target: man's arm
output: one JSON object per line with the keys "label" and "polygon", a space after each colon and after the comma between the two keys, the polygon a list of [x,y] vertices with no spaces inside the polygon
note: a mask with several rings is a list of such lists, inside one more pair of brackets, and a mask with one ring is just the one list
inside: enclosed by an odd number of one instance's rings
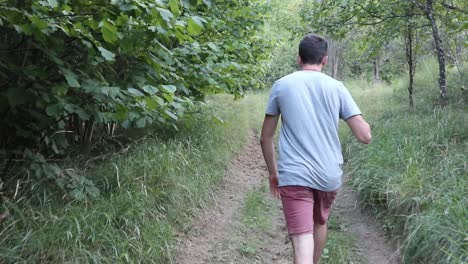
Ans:
{"label": "man's arm", "polygon": [[351,129],[353,134],[358,140],[360,142],[364,144],[368,144],[371,143],[372,138],[371,134],[371,130],[369,124],[365,121],[361,115],[356,115],[346,119],[346,122]]}
{"label": "man's arm", "polygon": [[262,129],[260,142],[264,158],[268,169],[269,175],[270,189],[270,193],[275,197],[279,198],[278,181],[278,173],[277,166],[275,158],[274,141],[274,136],[279,119],[279,115],[274,116],[270,115],[265,115],[265,117]]}

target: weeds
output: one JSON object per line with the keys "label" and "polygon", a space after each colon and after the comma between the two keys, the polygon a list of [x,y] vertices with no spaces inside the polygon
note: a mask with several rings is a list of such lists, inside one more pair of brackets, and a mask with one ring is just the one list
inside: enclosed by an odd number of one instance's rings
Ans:
{"label": "weeds", "polygon": [[[365,89],[367,85],[352,83],[348,84],[362,109],[373,130],[373,144],[364,147],[348,139],[347,151],[348,169],[352,175],[352,183],[365,203],[376,209],[385,221],[385,226],[388,232],[398,237],[401,242],[402,257],[405,263],[468,263],[466,235],[468,229],[467,214],[467,197],[466,186],[468,186],[467,167],[467,148],[466,117],[464,102],[458,99],[459,90],[451,86],[452,104],[443,110],[437,104],[437,89],[432,72],[435,65],[428,61],[416,76],[415,91],[415,108],[411,109],[407,106],[405,81],[401,80],[391,87],[384,85]],[[448,83],[456,83],[453,79]]]}
{"label": "weeds", "polygon": [[[250,129],[255,126],[260,126],[265,99],[263,95],[250,95],[242,100],[235,101],[229,96],[221,95],[208,98],[206,104],[194,109],[194,113],[177,123],[177,127],[167,126],[134,131],[129,135],[133,142],[127,152],[114,155],[104,161],[87,164],[86,171],[78,167],[75,171],[92,179],[100,194],[95,197],[83,197],[79,200],[69,197],[56,197],[49,194],[27,193],[17,199],[4,201],[1,206],[2,212],[8,210],[12,215],[0,225],[0,263],[168,263],[175,253],[176,236],[190,220],[194,210],[207,204],[220,181],[223,177],[224,171],[232,156],[244,143]],[[222,121],[214,123],[213,116]]]}

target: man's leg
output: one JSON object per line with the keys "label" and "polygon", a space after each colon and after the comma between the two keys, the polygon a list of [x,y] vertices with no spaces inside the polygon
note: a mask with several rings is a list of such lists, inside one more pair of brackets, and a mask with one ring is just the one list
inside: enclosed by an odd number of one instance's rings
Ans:
{"label": "man's leg", "polygon": [[326,243],[327,237],[327,224],[321,225],[316,223],[314,226],[314,255],[313,262],[314,264],[318,264],[324,247]]}
{"label": "man's leg", "polygon": [[336,197],[337,191],[331,192],[325,192],[317,190],[314,190],[314,202],[315,200],[313,218],[314,216],[314,227],[313,229],[315,246],[314,249],[314,264],[318,264],[327,240],[327,223],[328,217],[330,213],[330,209]]}
{"label": "man's leg", "polygon": [[312,264],[314,257],[314,235],[311,233],[304,233],[306,234],[291,235],[291,239],[293,247],[294,259],[294,264]]}
{"label": "man's leg", "polygon": [[294,254],[294,264],[312,264],[313,262],[314,247],[313,222],[313,214],[314,202],[312,190],[311,188],[299,186],[287,186],[283,187],[280,187],[280,191],[284,214],[293,248]]}

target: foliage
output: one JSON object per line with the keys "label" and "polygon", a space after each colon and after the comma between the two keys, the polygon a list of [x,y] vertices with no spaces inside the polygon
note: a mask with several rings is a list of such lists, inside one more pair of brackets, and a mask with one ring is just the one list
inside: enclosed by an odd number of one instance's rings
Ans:
{"label": "foliage", "polygon": [[[0,263],[33,263],[37,262],[60,263],[170,263],[176,252],[177,235],[190,228],[190,220],[196,211],[209,205],[231,159],[234,153],[243,146],[251,129],[259,129],[262,116],[261,112],[266,101],[265,95],[247,95],[244,100],[232,101],[232,96],[224,95],[208,96],[205,104],[197,104],[195,113],[190,116],[185,116],[177,121],[178,130],[168,124],[160,124],[158,128],[152,127],[134,132],[133,139],[127,152],[114,154],[104,162],[94,162],[87,164],[86,174],[92,177],[102,194],[96,198],[86,197],[81,200],[65,200],[59,195],[40,193],[37,197],[21,196],[21,199],[8,199],[1,204],[0,211],[9,210],[11,215],[1,225],[2,229],[0,239]],[[222,125],[211,121],[215,113],[223,121]],[[80,162],[73,158],[70,163],[75,164]],[[84,166],[76,165],[81,171]],[[19,188],[24,188],[22,181]]]}
{"label": "foliage", "polygon": [[[124,128],[135,127],[141,128],[152,124],[176,120],[193,104],[193,100],[202,100],[206,94],[224,92],[242,96],[247,90],[262,87],[260,80],[264,71],[260,63],[265,56],[269,44],[256,33],[261,32],[266,9],[262,0],[225,1],[196,0],[119,0],[105,1],[74,0],[14,1],[10,0],[0,3],[0,112],[3,121],[0,127],[0,157],[5,160],[20,159],[36,154],[35,163],[40,167],[47,167],[45,161],[53,157],[62,157],[68,153],[67,148],[70,144],[95,142],[105,135],[113,135],[117,125]],[[42,170],[47,175],[65,175],[52,167]],[[11,162],[1,162],[0,169],[4,175],[11,167]],[[29,170],[41,177],[36,169]]]}
{"label": "foliage", "polygon": [[296,34],[296,32],[301,31],[302,24],[298,15],[301,5],[302,0],[283,1],[279,0],[273,0],[269,2],[269,8],[272,13],[266,24],[266,38],[272,40],[274,47],[271,52],[271,56],[267,64],[268,68],[266,72],[266,81],[268,86],[278,79],[297,70],[296,63],[297,51],[300,38]]}
{"label": "foliage", "polygon": [[[401,252],[404,263],[466,263],[466,231],[467,199],[463,194],[467,185],[466,154],[467,137],[465,132],[466,126],[463,122],[464,106],[462,101],[451,99],[455,103],[444,109],[432,107],[437,101],[436,96],[429,97],[428,89],[435,89],[437,65],[434,61],[430,65],[422,64],[422,69],[415,77],[416,92],[420,94],[413,110],[409,112],[399,90],[404,89],[406,80],[393,89],[383,86],[365,89],[366,84],[348,84],[373,129],[373,143],[368,146],[361,146],[355,142],[348,140],[346,157],[348,161],[347,167],[353,184],[363,201],[378,212],[388,232],[401,242]],[[457,78],[454,71],[449,73],[449,81]]]}
{"label": "foliage", "polygon": [[[409,74],[413,76],[416,59],[415,55],[421,51],[425,54],[434,54],[438,55],[440,65],[439,78],[440,93],[443,105],[447,98],[446,93],[444,51],[452,42],[452,50],[458,50],[452,52],[452,61],[456,62],[457,67],[462,76],[463,45],[462,41],[466,27],[466,4],[462,1],[424,1],[420,0],[402,1],[378,1],[374,0],[366,1],[353,0],[349,1],[332,1],[327,0],[319,2],[305,0],[301,14],[303,22],[308,24],[311,31],[325,33],[333,39],[351,43],[351,52],[358,55],[355,60],[351,55],[345,62],[356,67],[359,72],[368,72],[373,70],[368,65],[366,70],[366,64],[373,63],[374,79],[378,80],[376,73],[388,74],[387,70],[396,67],[386,67],[392,62],[395,49],[388,49],[398,42],[399,49],[404,50],[408,48],[408,43],[412,43],[411,54],[406,55],[412,62],[409,66]],[[449,35],[457,41],[442,41],[442,35]],[[423,44],[429,38],[433,39],[435,48],[431,45]],[[384,58],[387,50],[393,54],[388,58]],[[388,81],[395,73],[382,77]],[[411,36],[412,42],[405,41],[406,36]],[[411,84],[408,89],[411,96],[412,90]],[[357,72],[352,72],[355,78]],[[382,69],[378,66],[383,63]],[[349,49],[344,52],[348,53]]]}

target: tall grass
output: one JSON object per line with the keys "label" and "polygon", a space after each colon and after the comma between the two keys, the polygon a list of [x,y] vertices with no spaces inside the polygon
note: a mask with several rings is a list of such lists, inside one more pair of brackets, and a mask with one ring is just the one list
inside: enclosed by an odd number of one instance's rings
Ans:
{"label": "tall grass", "polygon": [[205,105],[194,109],[194,113],[177,123],[177,129],[171,126],[155,128],[138,132],[141,138],[131,144],[128,152],[124,154],[116,154],[109,159],[99,163],[84,173],[95,181],[101,192],[97,198],[79,201],[43,196],[40,201],[27,196],[4,202],[2,207],[10,211],[12,216],[0,225],[0,263],[169,263],[175,249],[177,239],[189,222],[195,210],[200,210],[208,205],[218,184],[222,179],[227,165],[233,154],[243,146],[250,129],[260,127],[265,99],[264,95],[249,95],[243,100],[233,101],[232,97],[221,95],[209,98]]}
{"label": "tall grass", "polygon": [[467,130],[466,107],[461,95],[461,90],[457,86],[460,82],[455,74],[449,72],[449,88],[452,104],[444,109],[437,106],[438,99],[436,64],[430,61],[423,64],[416,76],[415,91],[415,109],[409,108],[405,90],[407,82],[404,78],[396,81],[394,85],[380,85],[373,87],[367,83],[351,82],[347,83],[370,123],[373,131],[373,143],[368,146],[361,146],[349,138],[346,147],[347,168],[353,185],[365,203],[377,210],[382,217],[383,223],[389,232],[400,240],[402,256],[405,263],[467,263],[468,198],[466,189],[468,185],[467,164]]}

